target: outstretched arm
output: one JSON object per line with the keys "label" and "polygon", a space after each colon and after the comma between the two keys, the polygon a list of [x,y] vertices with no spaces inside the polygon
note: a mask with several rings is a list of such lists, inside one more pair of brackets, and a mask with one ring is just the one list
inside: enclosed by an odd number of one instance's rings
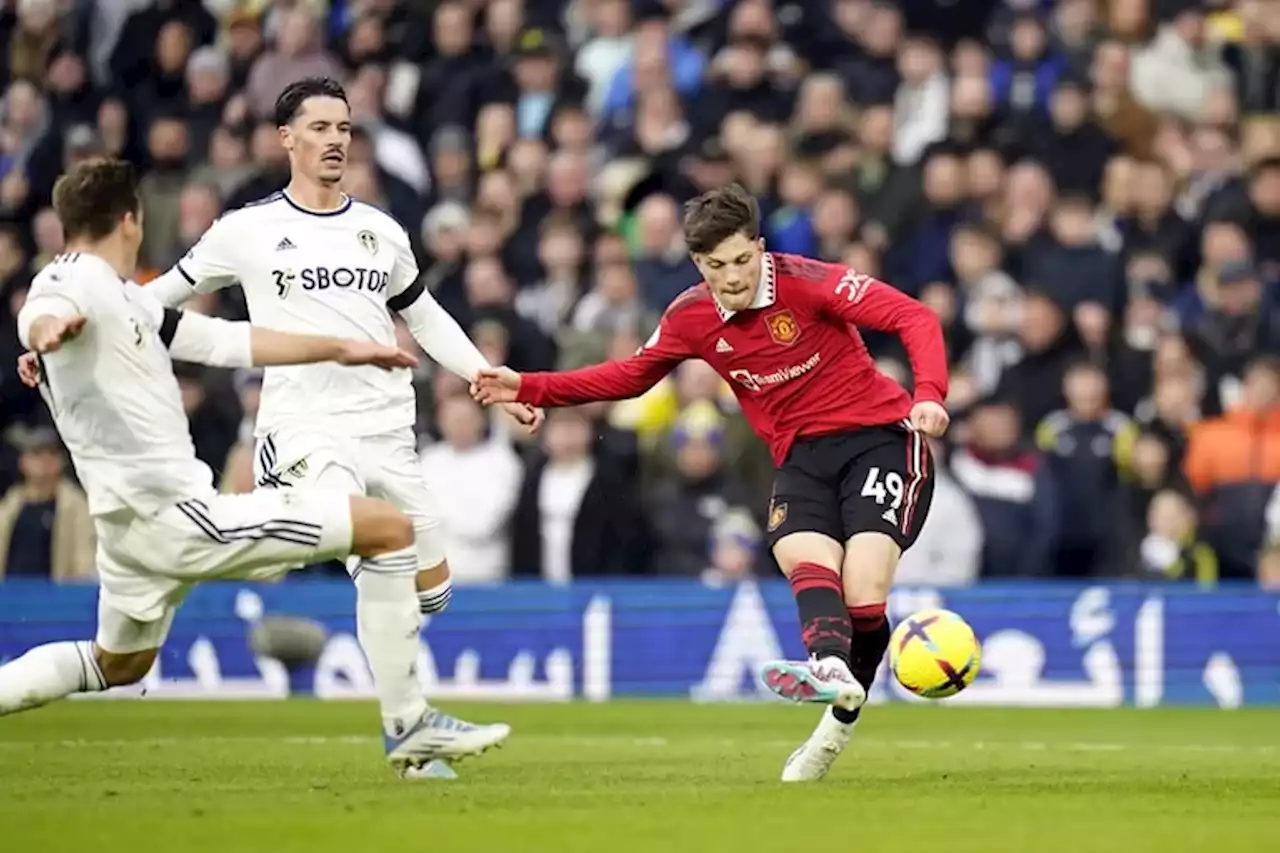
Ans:
{"label": "outstretched arm", "polygon": [[426,289],[423,280],[419,278],[405,290],[388,300],[388,308],[400,314],[414,338],[427,355],[444,367],[469,382],[473,382],[481,370],[491,366],[458,323],[434,298]]}
{"label": "outstretched arm", "polygon": [[16,318],[19,341],[35,354],[44,354],[56,351],[66,342],[78,337],[87,322],[88,311],[84,305],[89,303],[73,286],[73,282],[61,282],[65,286],[57,291],[48,286],[28,299]]}
{"label": "outstretched arm", "polygon": [[[481,370],[491,367],[487,360],[452,316],[448,314],[427,289],[424,277],[420,275],[407,233],[396,228],[389,236],[396,255],[387,307],[389,311],[399,313],[414,338],[425,353],[442,366],[474,385]],[[545,416],[541,410],[515,402],[504,404],[506,411],[532,432],[539,428]]]}
{"label": "outstretched arm", "polygon": [[476,384],[476,398],[483,403],[517,401],[539,406],[571,406],[591,402],[621,400],[638,396],[652,387],[692,353],[672,330],[665,318],[659,328],[645,345],[634,355],[628,358],[570,371],[519,374],[505,368],[483,370]]}
{"label": "outstretched arm", "polygon": [[417,358],[395,347],[375,343],[320,336],[297,335],[195,314],[189,314],[167,309],[160,336],[169,346],[171,354],[175,359],[222,367],[273,366],[324,362],[331,361],[348,365],[371,365],[386,369],[417,366]]}
{"label": "outstretched arm", "polygon": [[173,359],[221,367],[273,366],[332,361],[349,365],[372,365],[386,369],[415,366],[417,361],[415,357],[396,348],[367,341],[356,341],[329,337],[292,334],[163,307],[146,289],[129,284],[130,296],[146,310],[153,328]]}

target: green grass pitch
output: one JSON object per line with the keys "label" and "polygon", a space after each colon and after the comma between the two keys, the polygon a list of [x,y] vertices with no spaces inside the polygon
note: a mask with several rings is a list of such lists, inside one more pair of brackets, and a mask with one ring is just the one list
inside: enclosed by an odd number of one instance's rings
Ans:
{"label": "green grass pitch", "polygon": [[780,705],[693,705],[681,702],[449,707],[479,720],[506,719],[516,730],[506,748],[459,765],[460,781],[400,781],[383,762],[374,706],[362,703],[72,702],[0,721],[0,850],[129,853],[432,851],[436,853],[571,853],[575,851],[693,853],[821,850],[1004,853],[1246,851],[1280,850],[1280,714],[1275,711],[1148,710],[1068,711],[886,706],[870,708],[850,748],[823,784],[785,787],[776,781],[783,760],[810,729],[819,711]]}

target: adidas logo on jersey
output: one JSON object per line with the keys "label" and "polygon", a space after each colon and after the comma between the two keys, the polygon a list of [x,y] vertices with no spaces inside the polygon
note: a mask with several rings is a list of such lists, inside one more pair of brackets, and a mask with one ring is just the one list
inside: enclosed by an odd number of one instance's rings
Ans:
{"label": "adidas logo on jersey", "polygon": [[882,514],[882,520],[895,525],[899,523],[897,511],[891,506],[887,511]]}
{"label": "adidas logo on jersey", "polygon": [[722,353],[733,352],[734,348],[722,337],[718,339],[716,346],[716,352]]}
{"label": "adidas logo on jersey", "polygon": [[295,248],[295,246],[288,237],[284,237],[276,246],[276,251],[281,251]]}

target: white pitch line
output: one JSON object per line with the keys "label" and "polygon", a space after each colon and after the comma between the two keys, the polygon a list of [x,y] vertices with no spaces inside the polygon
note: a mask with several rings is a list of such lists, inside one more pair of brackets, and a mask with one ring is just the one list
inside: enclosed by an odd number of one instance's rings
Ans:
{"label": "white pitch line", "polygon": [[[1280,751],[1280,747],[1265,745],[1207,744],[1151,744],[1112,742],[978,741],[885,740],[871,737],[859,740],[863,746],[916,751],[929,750],[941,752],[963,749],[979,751],[998,750],[1020,750],[1030,752],[1092,752],[1153,751],[1183,753],[1230,753],[1273,754]],[[0,750],[12,751],[51,746],[70,748],[168,748],[276,744],[290,746],[356,746],[381,744],[382,738],[367,736],[274,736],[214,737],[113,739],[0,740]],[[586,749],[606,747],[660,749],[698,743],[696,738],[684,738],[673,741],[663,737],[520,735],[517,731],[512,742],[543,743]],[[783,740],[720,739],[714,742],[721,748],[776,748],[793,747],[797,741]]]}

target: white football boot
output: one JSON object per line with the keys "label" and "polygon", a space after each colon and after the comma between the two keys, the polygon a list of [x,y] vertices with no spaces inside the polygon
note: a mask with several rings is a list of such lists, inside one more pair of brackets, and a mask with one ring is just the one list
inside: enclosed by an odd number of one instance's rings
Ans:
{"label": "white football boot", "polygon": [[782,771],[781,782],[815,782],[824,778],[832,765],[849,743],[856,723],[842,723],[834,717],[832,709],[824,710],[818,725],[810,736],[787,760]]}
{"label": "white football boot", "polygon": [[854,677],[846,663],[837,656],[828,656],[821,659],[811,659],[805,662],[789,661],[775,661],[767,663],[761,669],[760,677],[765,686],[778,695],[796,703],[818,703],[831,705],[851,711],[861,707],[866,702],[866,691]]}
{"label": "white football boot", "polygon": [[[510,725],[502,724],[474,725],[429,707],[422,717],[401,736],[384,736],[387,759],[404,778],[418,778],[434,774],[427,770],[430,764],[441,762],[450,763],[471,756],[477,756],[489,749],[500,745],[511,733]],[[443,768],[430,768],[438,774]],[[449,778],[443,774],[435,778]]]}

